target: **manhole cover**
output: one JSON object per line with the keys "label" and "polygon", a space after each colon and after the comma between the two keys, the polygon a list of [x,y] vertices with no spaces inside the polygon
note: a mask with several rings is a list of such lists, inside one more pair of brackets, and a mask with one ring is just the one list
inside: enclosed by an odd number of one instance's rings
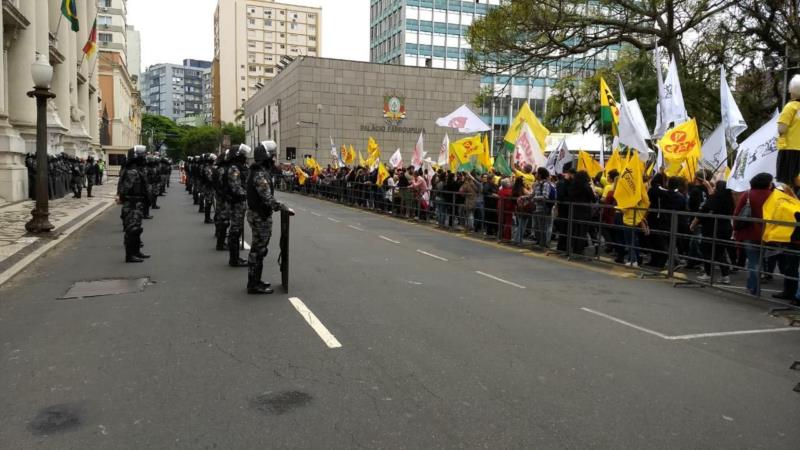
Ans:
{"label": "manhole cover", "polygon": [[124,279],[112,279],[89,281],[82,281],[74,283],[64,296],[60,299],[68,299],[116,295],[142,292],[150,280],[149,276],[144,278]]}

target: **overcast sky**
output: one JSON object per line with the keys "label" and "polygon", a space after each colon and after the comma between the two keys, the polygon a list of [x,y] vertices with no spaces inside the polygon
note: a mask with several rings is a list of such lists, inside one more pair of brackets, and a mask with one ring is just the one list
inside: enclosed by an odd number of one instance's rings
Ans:
{"label": "overcast sky", "polygon": [[[187,58],[206,60],[211,60],[213,56],[213,15],[218,0],[128,0],[128,22],[141,32],[142,44],[142,71],[152,64],[163,63],[178,63]],[[322,7],[322,57],[369,61],[369,0],[284,0],[283,3]]]}

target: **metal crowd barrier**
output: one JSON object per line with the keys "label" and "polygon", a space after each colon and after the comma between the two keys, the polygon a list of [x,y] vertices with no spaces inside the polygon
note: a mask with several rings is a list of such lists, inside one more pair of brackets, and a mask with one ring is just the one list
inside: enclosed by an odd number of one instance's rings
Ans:
{"label": "metal crowd barrier", "polygon": [[[541,213],[516,212],[517,198],[478,195],[481,199],[465,193],[430,190],[427,202],[410,188],[402,187],[387,188],[368,183],[349,182],[342,180],[299,185],[293,177],[284,177],[276,183],[278,190],[298,193],[378,213],[430,224],[441,228],[532,250],[538,250],[568,258],[637,268],[641,277],[663,277],[674,281],[674,286],[697,287],[707,286],[768,301],[776,305],[775,311],[800,311],[800,306],[773,299],[763,287],[766,282],[783,283],[797,291],[800,244],[745,243],[728,238],[717,237],[719,224],[725,221],[741,221],[797,227],[797,224],[675,210],[637,209],[633,211],[634,224],[640,218],[662,216],[659,229],[624,225],[621,212],[611,205],[546,201]],[[756,285],[750,290],[718,275],[717,271],[744,275],[745,281],[752,270]],[[713,220],[714,229],[711,233],[689,230],[689,224],[694,218]],[[702,266],[710,279],[699,279],[688,271]],[[758,255],[757,265],[747,259],[748,252],[751,256]]]}

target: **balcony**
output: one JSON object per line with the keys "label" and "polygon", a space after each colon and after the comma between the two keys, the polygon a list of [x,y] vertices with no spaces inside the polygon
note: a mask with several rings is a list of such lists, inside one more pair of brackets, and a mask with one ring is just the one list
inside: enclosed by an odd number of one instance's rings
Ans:
{"label": "balcony", "polygon": [[19,9],[20,3],[21,0],[2,0],[3,16],[3,24],[6,29],[13,29],[24,30],[31,24],[30,19],[25,16]]}

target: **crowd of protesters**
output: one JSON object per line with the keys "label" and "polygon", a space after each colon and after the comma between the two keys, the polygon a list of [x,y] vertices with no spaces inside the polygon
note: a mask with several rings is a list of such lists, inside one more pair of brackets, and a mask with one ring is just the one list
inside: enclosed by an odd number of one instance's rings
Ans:
{"label": "crowd of protesters", "polygon": [[[573,256],[597,257],[606,255],[617,263],[658,272],[670,268],[674,271],[697,271],[697,281],[710,282],[716,267],[719,273],[713,279],[718,284],[730,284],[731,272],[749,270],[746,288],[751,294],[758,295],[760,286],[770,281],[776,268],[784,275],[783,289],[772,297],[796,302],[799,257],[792,245],[770,248],[762,246],[762,206],[776,184],[770,174],[760,174],[751,179],[751,190],[740,194],[731,191],[709,171],[699,170],[693,179],[656,173],[644,180],[647,194],[636,208],[617,209],[614,193],[619,174],[615,169],[591,178],[587,172],[566,167],[562,174],[553,175],[545,167],[515,166],[510,177],[494,173],[463,172],[407,167],[396,167],[382,185],[378,185],[378,171],[360,167],[328,168],[321,171],[303,169],[308,174],[302,185],[293,168],[287,168],[279,186],[396,216],[435,223],[439,227],[474,233],[509,243],[552,250]],[[735,221],[747,207],[749,220]],[[780,185],[790,195],[796,195],[790,188]]]}

